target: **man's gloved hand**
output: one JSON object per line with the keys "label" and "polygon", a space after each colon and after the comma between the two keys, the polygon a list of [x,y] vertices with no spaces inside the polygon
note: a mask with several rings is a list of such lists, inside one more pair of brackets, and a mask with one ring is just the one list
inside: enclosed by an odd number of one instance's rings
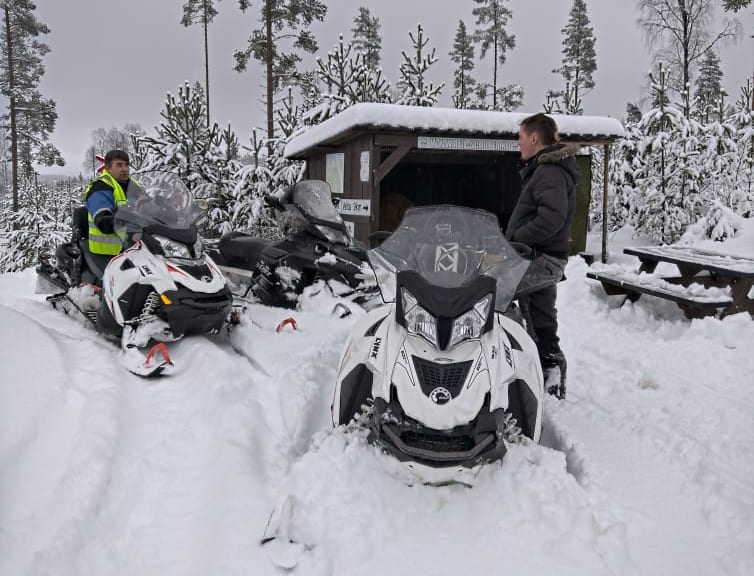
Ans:
{"label": "man's gloved hand", "polygon": [[112,234],[114,231],[114,212],[112,209],[102,208],[93,216],[93,222],[98,229],[105,234]]}
{"label": "man's gloved hand", "polygon": [[523,243],[516,241],[510,241],[511,246],[515,249],[520,256],[526,259],[530,260],[534,260],[539,255],[534,249],[527,245]]}

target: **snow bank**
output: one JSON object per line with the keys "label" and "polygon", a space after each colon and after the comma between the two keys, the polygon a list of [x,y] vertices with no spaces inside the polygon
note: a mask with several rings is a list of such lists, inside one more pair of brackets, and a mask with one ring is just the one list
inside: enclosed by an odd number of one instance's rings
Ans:
{"label": "snow bank", "polygon": [[[560,334],[569,363],[569,398],[563,402],[546,398],[544,445],[512,447],[504,462],[483,470],[473,488],[418,486],[356,430],[331,430],[330,410],[339,353],[359,311],[342,320],[330,313],[335,301],[323,292],[310,294],[298,312],[251,305],[243,324],[229,336],[187,339],[172,346],[178,369],[172,377],[147,382],[122,371],[113,360],[117,350],[87,328],[32,297],[33,273],[0,277],[0,574],[125,575],[129,574],[196,575],[277,574],[259,544],[271,508],[282,493],[293,496],[292,534],[308,546],[294,574],[518,574],[742,576],[754,573],[754,438],[751,424],[754,322],[748,315],[688,321],[674,304],[647,297],[614,309],[598,284],[584,278],[587,268],[580,258],[572,258],[559,289]],[[739,236],[721,245],[733,249],[753,231],[745,226]],[[299,328],[274,329],[292,314]]]}

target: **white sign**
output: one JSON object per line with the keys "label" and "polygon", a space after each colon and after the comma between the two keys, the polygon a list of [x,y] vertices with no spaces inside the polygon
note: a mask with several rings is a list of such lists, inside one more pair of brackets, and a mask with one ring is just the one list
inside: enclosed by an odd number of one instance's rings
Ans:
{"label": "white sign", "polygon": [[370,216],[371,212],[371,201],[368,199],[352,199],[340,198],[336,207],[340,214],[352,216]]}
{"label": "white sign", "polygon": [[344,170],[344,153],[326,154],[326,180],[330,185],[333,194],[343,194]]}
{"label": "white sign", "polygon": [[346,220],[344,220],[345,225],[349,235],[353,238],[355,234],[355,227],[354,222]]}
{"label": "white sign", "polygon": [[517,140],[488,139],[480,138],[458,138],[432,137],[420,136],[418,139],[418,148],[431,149],[458,150],[480,151],[503,152],[519,152]]}
{"label": "white sign", "polygon": [[360,155],[360,178],[361,182],[368,182],[370,173],[370,153],[367,149],[367,151],[362,151]]}

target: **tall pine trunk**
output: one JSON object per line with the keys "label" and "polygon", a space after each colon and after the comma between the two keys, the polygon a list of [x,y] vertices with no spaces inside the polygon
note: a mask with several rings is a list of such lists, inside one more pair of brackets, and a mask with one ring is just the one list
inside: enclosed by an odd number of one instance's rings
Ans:
{"label": "tall pine trunk", "polygon": [[17,212],[19,208],[18,187],[18,142],[17,131],[15,86],[14,59],[9,10],[7,3],[4,3],[6,42],[8,65],[9,97],[9,108],[11,139],[12,189],[12,211]]}
{"label": "tall pine trunk", "polygon": [[[272,26],[272,4],[273,0],[266,0],[265,7],[266,33],[266,81],[267,103],[267,127],[268,139],[272,140],[274,136],[273,99],[273,49]],[[272,153],[271,142],[269,152]]]}
{"label": "tall pine trunk", "polygon": [[207,0],[203,0],[203,17],[204,37],[205,59],[205,86],[206,108],[207,127],[210,127],[210,101],[209,78],[209,69],[208,46],[208,17]]}
{"label": "tall pine trunk", "polygon": [[682,42],[683,60],[682,65],[683,71],[683,84],[682,88],[683,92],[686,96],[684,99],[684,115],[688,120],[690,117],[690,98],[688,92],[690,89],[690,63],[689,59],[690,29],[689,31],[690,19],[689,14],[684,2],[682,0],[679,4],[681,9],[682,25]]}
{"label": "tall pine trunk", "polygon": [[[493,78],[493,110],[497,110],[496,101],[497,103],[497,78],[498,56],[498,37],[496,32],[494,42],[494,55]],[[494,22],[497,31],[498,22],[497,13],[497,4],[494,8],[495,12]]]}

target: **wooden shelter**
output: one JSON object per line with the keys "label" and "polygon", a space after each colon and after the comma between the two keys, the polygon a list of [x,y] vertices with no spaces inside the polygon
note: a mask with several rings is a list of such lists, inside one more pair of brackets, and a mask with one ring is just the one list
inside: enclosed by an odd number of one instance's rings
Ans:
{"label": "wooden shelter", "polygon": [[[286,158],[307,161],[306,177],[327,180],[331,185],[338,208],[356,239],[367,243],[369,235],[375,232],[394,229],[408,206],[448,203],[485,209],[496,214],[502,227],[506,225],[520,194],[518,136],[519,122],[529,114],[363,103],[351,107],[291,140],[285,150]],[[562,141],[583,144],[582,153],[576,158],[583,175],[577,189],[577,212],[572,230],[572,254],[585,249],[591,186],[591,155],[588,146],[603,145],[608,156],[610,143],[624,134],[623,127],[617,119],[605,117],[551,115],[557,122]],[[608,196],[605,177],[604,199]]]}

